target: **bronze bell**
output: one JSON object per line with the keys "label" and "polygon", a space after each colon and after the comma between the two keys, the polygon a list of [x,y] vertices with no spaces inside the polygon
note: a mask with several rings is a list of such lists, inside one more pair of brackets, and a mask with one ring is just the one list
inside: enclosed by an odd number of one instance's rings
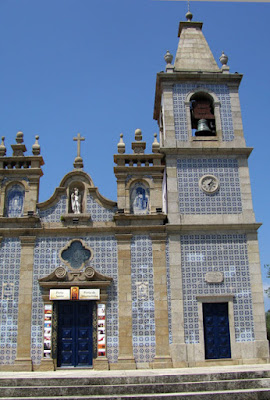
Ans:
{"label": "bronze bell", "polygon": [[208,136],[212,133],[209,127],[206,119],[200,119],[198,122],[197,131],[195,132],[195,136]]}

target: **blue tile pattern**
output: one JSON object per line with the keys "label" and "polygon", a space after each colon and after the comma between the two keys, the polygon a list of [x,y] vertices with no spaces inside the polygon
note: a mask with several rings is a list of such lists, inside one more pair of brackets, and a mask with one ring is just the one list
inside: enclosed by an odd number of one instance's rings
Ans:
{"label": "blue tile pattern", "polygon": [[[110,363],[117,362],[118,354],[118,294],[117,296],[118,273],[117,242],[113,236],[97,235],[89,237],[81,237],[85,244],[93,249],[94,256],[90,263],[97,271],[105,275],[113,277],[113,282],[108,290],[107,317],[107,356]],[[34,364],[39,364],[42,358],[43,346],[42,338],[43,336],[43,304],[38,279],[51,273],[57,267],[61,265],[58,253],[73,238],[63,237],[56,238],[50,237],[38,238],[35,246],[34,259],[33,282],[32,326],[32,349],[31,353]]]}
{"label": "blue tile pattern", "polygon": [[7,190],[5,202],[5,215],[8,217],[19,217],[23,216],[23,210],[25,191],[23,186],[18,184],[15,184]]}
{"label": "blue tile pattern", "polygon": [[[250,277],[246,236],[239,234],[209,235],[185,235],[181,236],[181,253],[184,307],[184,317],[185,343],[199,343],[198,303],[196,299],[197,295],[213,295],[234,294],[234,314],[236,342],[245,342],[254,341],[254,328]],[[205,273],[213,271],[218,271],[224,273],[224,281],[219,284],[210,284],[205,281]]]}
{"label": "blue tile pattern", "polygon": [[117,208],[115,207],[111,209],[103,207],[90,195],[88,195],[87,198],[87,208],[86,212],[91,215],[91,217],[92,221],[96,222],[101,221],[107,222],[108,221],[112,221]]}
{"label": "blue tile pattern", "polygon": [[[207,157],[201,158],[197,157],[189,158],[177,158],[177,171],[179,198],[179,212],[182,214],[238,214],[242,212],[242,203],[240,185],[238,162],[236,159],[218,157],[214,158]],[[218,191],[213,194],[206,194],[199,186],[199,179],[206,174],[211,174],[216,176],[220,182],[220,187]]]}
{"label": "blue tile pattern", "polygon": [[169,337],[169,341],[170,345],[173,341],[172,332],[172,321],[171,302],[171,284],[170,269],[169,244],[169,240],[167,240],[166,245],[166,266],[167,284],[167,288],[168,308],[168,317]]}
{"label": "blue tile pattern", "polygon": [[59,201],[51,207],[47,209],[43,210],[38,210],[38,213],[42,222],[60,222],[61,216],[66,213],[67,213],[67,198],[65,195],[61,196]]}
{"label": "blue tile pattern", "polygon": [[[13,364],[16,357],[17,347],[18,314],[19,287],[20,271],[20,265],[21,249],[20,240],[15,238],[6,238],[2,240],[0,248],[0,331],[0,364]],[[3,292],[6,283],[11,287],[10,295],[6,296]]]}
{"label": "blue tile pattern", "polygon": [[134,357],[137,362],[152,362],[155,356],[155,316],[154,293],[153,270],[152,242],[149,236],[136,235],[132,237],[131,246],[131,269],[132,291],[132,319],[133,347]]}
{"label": "blue tile pattern", "polygon": [[186,116],[185,103],[187,95],[192,91],[196,90],[196,88],[203,88],[207,89],[215,94],[218,98],[221,104],[220,108],[222,131],[222,137],[223,141],[230,141],[234,140],[234,133],[232,116],[231,107],[230,94],[228,86],[220,84],[215,85],[211,85],[191,83],[187,83],[183,84],[178,84],[174,85],[173,92],[173,104],[174,110],[175,130],[176,140],[187,141],[188,139],[188,134]]}

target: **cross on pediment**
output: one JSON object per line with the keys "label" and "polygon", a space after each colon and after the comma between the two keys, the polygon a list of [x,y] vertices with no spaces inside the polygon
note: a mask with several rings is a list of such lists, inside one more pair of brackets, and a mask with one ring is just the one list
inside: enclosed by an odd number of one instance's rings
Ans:
{"label": "cross on pediment", "polygon": [[85,141],[85,138],[80,135],[80,133],[78,133],[76,138],[75,136],[73,139],[73,141],[77,141],[77,155],[74,162],[74,168],[81,169],[83,168],[83,161],[80,154],[81,150],[81,141]]}
{"label": "cross on pediment", "polygon": [[81,141],[85,141],[85,138],[80,135],[80,133],[78,133],[76,138],[75,136],[73,139],[73,141],[77,141],[77,157],[80,157],[81,143]]}

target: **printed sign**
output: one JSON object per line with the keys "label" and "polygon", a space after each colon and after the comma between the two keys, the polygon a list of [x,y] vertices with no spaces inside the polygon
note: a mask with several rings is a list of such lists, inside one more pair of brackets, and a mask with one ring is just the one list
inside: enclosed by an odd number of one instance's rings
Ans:
{"label": "printed sign", "polygon": [[80,289],[79,292],[79,299],[82,300],[99,300],[100,298],[100,289]]}
{"label": "printed sign", "polygon": [[97,336],[98,342],[98,357],[105,357],[106,355],[106,333],[105,328],[106,330],[105,321],[106,314],[105,309],[105,304],[98,304],[97,312],[98,332],[98,338]]}
{"label": "printed sign", "polygon": [[70,289],[50,289],[50,300],[70,300]]}
{"label": "printed sign", "polygon": [[52,305],[46,304],[44,306],[44,338],[43,357],[46,358],[51,358],[51,343],[52,323]]}

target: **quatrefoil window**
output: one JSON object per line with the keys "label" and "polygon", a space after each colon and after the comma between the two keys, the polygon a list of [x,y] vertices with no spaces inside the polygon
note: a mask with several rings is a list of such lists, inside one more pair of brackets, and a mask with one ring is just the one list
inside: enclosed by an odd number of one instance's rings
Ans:
{"label": "quatrefoil window", "polygon": [[82,243],[82,241],[74,239],[69,245],[68,244],[65,248],[61,253],[61,257],[65,263],[69,265],[72,269],[74,269],[78,270],[83,268],[87,262],[88,261],[92,258],[92,253],[90,249]]}

